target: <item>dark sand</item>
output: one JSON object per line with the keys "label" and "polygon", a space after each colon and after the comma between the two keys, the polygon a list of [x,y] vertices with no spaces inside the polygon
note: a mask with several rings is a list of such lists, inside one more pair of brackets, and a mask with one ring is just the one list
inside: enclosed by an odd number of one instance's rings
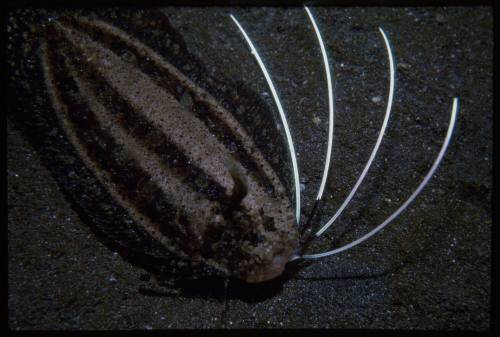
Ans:
{"label": "dark sand", "polygon": [[[152,284],[143,270],[129,264],[101,243],[71,208],[40,158],[10,120],[8,124],[8,236],[9,270],[8,320],[10,329],[143,329],[236,327],[285,328],[315,327],[334,328],[436,329],[486,330],[490,324],[492,121],[492,68],[493,55],[492,12],[490,8],[470,7],[466,8],[313,8],[329,54],[336,86],[336,117],[333,159],[321,220],[326,221],[346,197],[361,172],[374,144],[383,118],[388,88],[387,55],[377,27],[382,26],[390,37],[398,64],[397,86],[392,117],[379,154],[358,194],[339,220],[336,245],[349,242],[381,222],[410,195],[434,160],[445,134],[453,96],[460,95],[461,109],[449,152],[431,183],[404,214],[373,239],[347,252],[317,263],[284,283],[282,289],[256,300],[235,296],[230,286],[224,322],[219,321],[225,305],[223,296],[190,295],[146,296],[137,289]],[[201,59],[206,67],[245,83],[265,97],[274,111],[268,88],[241,35],[228,16],[232,12],[247,30],[266,63],[287,111],[298,154],[299,167],[304,185],[304,211],[308,213],[321,178],[326,142],[327,100],[323,66],[316,38],[303,9],[245,8],[168,8],[163,11],[186,40],[189,51]],[[12,44],[6,48],[22,48]]]}

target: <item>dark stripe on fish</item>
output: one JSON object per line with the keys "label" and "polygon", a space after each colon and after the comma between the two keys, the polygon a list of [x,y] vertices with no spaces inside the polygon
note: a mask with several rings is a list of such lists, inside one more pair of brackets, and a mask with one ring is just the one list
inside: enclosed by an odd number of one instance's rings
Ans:
{"label": "dark stripe on fish", "polygon": [[[175,239],[174,246],[181,245],[184,251],[199,245],[199,241],[195,235],[188,235],[177,226],[170,224],[175,217],[176,208],[168,202],[164,193],[151,179],[150,175],[139,167],[123,147],[115,143],[112,137],[103,130],[88,106],[74,98],[80,90],[64,65],[65,61],[64,56],[48,49],[48,58],[52,68],[51,75],[57,85],[57,94],[67,109],[65,116],[72,125],[73,129],[82,145],[97,168],[108,173],[116,187],[117,192],[123,197],[134,205],[142,215],[148,217],[158,230],[170,240]],[[48,33],[54,33],[53,29]],[[61,68],[55,70],[56,66]]]}
{"label": "dark stripe on fish", "polygon": [[66,51],[68,56],[66,60],[71,63],[73,67],[81,69],[78,75],[89,83],[89,87],[102,104],[110,111],[115,114],[120,125],[125,129],[140,142],[142,146],[159,156],[162,161],[168,166],[171,171],[196,191],[204,195],[208,200],[220,202],[223,205],[229,204],[230,201],[224,188],[212,179],[200,169],[174,144],[167,139],[160,129],[144,118],[125,100],[118,93],[113,87],[109,85],[104,77],[100,75],[94,65],[88,62],[80,56],[83,52],[77,50],[71,45]]}
{"label": "dark stripe on fish", "polygon": [[126,62],[132,64],[145,74],[160,87],[164,89],[188,109],[193,112],[196,117],[201,120],[210,131],[225,147],[237,161],[241,163],[256,180],[270,192],[275,191],[275,185],[263,171],[251,153],[247,151],[241,142],[224,120],[220,119],[214,112],[211,105],[207,102],[206,98],[193,92],[190,88],[186,87],[166,69],[163,68],[125,41],[102,28],[85,21],[72,19],[67,21],[72,26],[88,34],[92,39],[101,43],[117,55],[121,55]]}

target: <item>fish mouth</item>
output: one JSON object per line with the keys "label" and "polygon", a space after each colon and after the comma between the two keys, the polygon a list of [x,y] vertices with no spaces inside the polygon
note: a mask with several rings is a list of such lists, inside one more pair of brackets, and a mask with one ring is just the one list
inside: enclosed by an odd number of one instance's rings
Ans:
{"label": "fish mouth", "polygon": [[282,275],[285,269],[285,267],[289,260],[289,256],[285,255],[277,255],[273,257],[273,258],[270,264],[267,265],[261,272],[249,275],[246,279],[246,283],[257,283],[271,280],[276,278]]}
{"label": "fish mouth", "polygon": [[286,265],[289,260],[289,258],[283,255],[278,255],[273,258],[272,262],[268,267],[264,275],[264,280],[268,280],[273,279],[283,274]]}

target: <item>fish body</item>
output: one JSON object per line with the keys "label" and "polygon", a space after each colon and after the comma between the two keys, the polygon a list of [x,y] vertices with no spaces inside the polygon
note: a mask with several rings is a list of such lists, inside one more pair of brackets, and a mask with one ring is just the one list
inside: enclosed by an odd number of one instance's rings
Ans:
{"label": "fish body", "polygon": [[[74,15],[54,19],[45,26],[38,48],[46,100],[58,126],[74,152],[116,205],[126,211],[131,221],[147,236],[174,255],[190,263],[208,266],[224,275],[238,278],[248,282],[261,282],[280,275],[298,244],[298,232],[293,210],[280,177],[248,132],[230,112],[211,95],[158,53],[131,35],[104,20]],[[124,221],[117,217],[114,222]]]}
{"label": "fish body", "polygon": [[[112,9],[106,14],[68,13],[57,18],[50,17],[39,29],[28,28],[36,37],[24,42],[24,50],[11,52],[10,64],[22,63],[10,77],[12,92],[19,96],[14,110],[18,121],[27,118],[26,128],[63,189],[88,221],[123,247],[133,242],[133,251],[159,260],[167,253],[184,262],[177,263],[195,278],[214,273],[252,283],[270,280],[282,274],[288,262],[323,258],[351,249],[372,237],[400,215],[418,195],[433,176],[449,145],[459,107],[459,97],[454,97],[447,133],[439,153],[429,171],[409,198],[384,221],[361,237],[343,246],[324,252],[311,254],[305,251],[314,238],[318,238],[332,225],[352,199],[369,170],[382,141],[391,113],[395,87],[395,62],[387,33],[378,27],[387,51],[390,84],[384,121],[369,159],[355,185],[333,217],[299,247],[300,185],[296,154],[287,120],[271,77],[250,38],[236,18],[230,15],[246,41],[262,72],[273,96],[286,136],[286,145],[273,119],[256,94],[225,80],[207,77],[199,63],[187,52],[182,40],[161,12],[148,10],[119,17]],[[334,100],[328,59],[320,33],[310,10],[306,7],[306,12],[315,30],[322,52],[329,93],[329,128],[327,152],[322,181],[308,221],[301,231],[306,233],[318,207],[327,179],[333,139]],[[292,190],[289,177],[283,170],[287,151],[292,165],[295,194],[294,210],[286,192]],[[76,180],[73,170],[78,166],[84,167]],[[34,61],[29,49],[38,51]],[[12,57],[17,53],[29,58]],[[84,179],[95,182],[89,187]],[[22,97],[34,97],[33,103]],[[74,158],[68,165],[67,156]],[[28,32],[21,35],[28,40]]]}

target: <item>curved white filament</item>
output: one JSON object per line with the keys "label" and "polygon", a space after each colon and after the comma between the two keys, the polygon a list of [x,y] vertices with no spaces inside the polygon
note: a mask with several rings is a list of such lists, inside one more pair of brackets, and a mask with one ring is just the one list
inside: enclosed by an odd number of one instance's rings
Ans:
{"label": "curved white filament", "polygon": [[316,33],[320,46],[324,64],[327,81],[328,90],[329,110],[329,125],[328,140],[327,153],[323,175],[320,187],[317,196],[316,200],[320,200],[322,197],[326,183],[330,165],[332,148],[333,139],[334,121],[334,113],[333,92],[331,76],[329,64],[326,52],[323,41],[321,35],[314,18],[312,14],[307,6],[304,7],[308,15]]}
{"label": "curved white filament", "polygon": [[270,89],[282,121],[286,135],[287,140],[291,157],[294,177],[295,189],[296,199],[295,197],[296,205],[296,219],[298,225],[300,221],[301,206],[300,195],[300,188],[298,167],[297,163],[295,150],[289,128],[284,111],[273,83],[267,70],[256,49],[248,36],[240,24],[235,17],[231,14],[230,16],[240,30],[248,44],[250,48],[252,53],[256,59],[264,75]]}
{"label": "curved white filament", "polygon": [[388,224],[401,214],[424,188],[434,174],[438,166],[442,160],[449,144],[455,123],[459,104],[459,98],[454,97],[450,120],[446,136],[440,151],[431,168],[420,184],[410,197],[391,215],[386,220],[371,231],[360,238],[346,245],[336,249],[322,253],[314,254],[308,254],[300,256],[296,256],[292,259],[304,258],[302,259],[316,259],[336,254],[349,249],[359,244],[368,239],[384,228]]}
{"label": "curved white filament", "polygon": [[354,196],[369,170],[373,162],[381,144],[388,123],[392,108],[395,84],[395,68],[392,51],[389,41],[383,29],[379,27],[379,30],[384,40],[388,55],[390,70],[390,84],[387,107],[384,119],[377,141],[367,162],[361,174],[353,188],[333,217],[315,234],[318,237],[331,226],[344,210]]}

